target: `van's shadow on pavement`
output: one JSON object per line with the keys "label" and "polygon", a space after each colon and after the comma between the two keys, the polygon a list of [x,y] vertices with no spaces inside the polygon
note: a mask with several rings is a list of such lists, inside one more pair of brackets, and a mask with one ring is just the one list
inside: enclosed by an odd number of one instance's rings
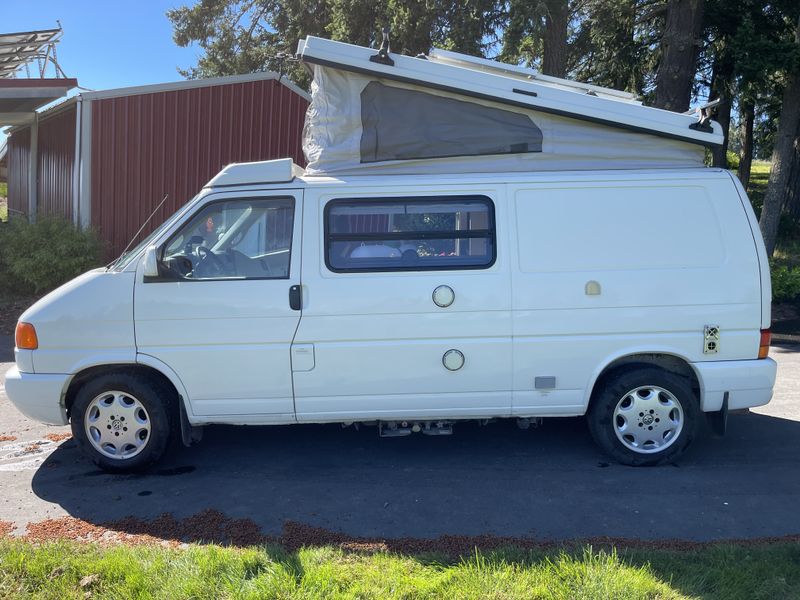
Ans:
{"label": "van's shadow on pavement", "polygon": [[519,431],[513,422],[499,422],[480,429],[475,423],[458,425],[452,437],[431,438],[420,435],[395,439],[378,439],[375,427],[342,430],[339,426],[239,427],[208,427],[202,444],[189,448],[178,447],[150,473],[139,475],[109,475],[100,471],[80,454],[73,440],[63,443],[36,472],[32,485],[36,496],[62,506],[70,515],[98,525],[130,515],[147,519],[168,512],[182,518],[210,508],[235,518],[250,517],[268,534],[278,534],[286,521],[296,521],[357,536],[397,538],[489,534],[555,540],[607,536],[628,538],[705,540],[800,534],[800,442],[800,422],[753,414],[731,415],[727,437],[717,438],[706,432],[678,464],[657,468],[631,468],[612,463],[595,449],[582,419],[549,420],[537,431]]}

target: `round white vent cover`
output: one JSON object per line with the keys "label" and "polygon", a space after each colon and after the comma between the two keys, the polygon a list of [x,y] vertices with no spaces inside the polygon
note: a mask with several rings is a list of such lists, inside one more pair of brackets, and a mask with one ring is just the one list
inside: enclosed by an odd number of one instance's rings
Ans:
{"label": "round white vent cover", "polygon": [[432,296],[434,303],[441,308],[449,307],[454,302],[455,296],[453,289],[446,285],[440,285],[434,289]]}
{"label": "round white vent cover", "polygon": [[456,371],[462,368],[465,362],[464,356],[462,352],[456,349],[451,349],[444,353],[442,360],[444,367],[451,371]]}

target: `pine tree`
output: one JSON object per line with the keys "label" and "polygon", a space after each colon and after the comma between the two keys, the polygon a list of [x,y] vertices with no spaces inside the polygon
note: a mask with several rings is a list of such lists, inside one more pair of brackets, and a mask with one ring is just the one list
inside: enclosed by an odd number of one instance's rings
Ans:
{"label": "pine tree", "polygon": [[778,226],[785,202],[787,185],[789,184],[794,154],[798,143],[798,131],[800,127],[800,69],[800,18],[798,18],[795,34],[795,58],[794,63],[787,73],[787,82],[782,104],[779,126],[772,155],[770,176],[759,223],[769,257],[773,254],[777,241]]}
{"label": "pine tree", "polygon": [[696,60],[700,42],[700,36],[703,20],[704,0],[669,0],[666,17],[666,22],[661,42],[661,55],[656,77],[655,106],[673,111],[684,112],[688,109],[696,70]]}

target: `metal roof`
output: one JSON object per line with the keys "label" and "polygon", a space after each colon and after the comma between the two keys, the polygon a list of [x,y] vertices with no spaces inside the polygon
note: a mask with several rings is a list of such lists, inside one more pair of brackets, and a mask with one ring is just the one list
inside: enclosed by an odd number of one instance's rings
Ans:
{"label": "metal roof", "polygon": [[16,71],[35,58],[42,56],[42,52],[45,47],[58,41],[62,32],[61,28],[23,32],[0,33],[0,78],[12,78]]}
{"label": "metal roof", "polygon": [[263,71],[256,73],[200,79],[184,80],[180,81],[119,88],[81,93],[80,95],[83,99],[90,100],[103,99],[144,94],[149,94],[187,89],[198,88],[266,80],[276,80],[310,102],[310,95],[287,78],[271,71]]}
{"label": "metal roof", "polygon": [[12,125],[23,125],[33,121],[36,111],[57,99],[65,96],[70,89],[77,86],[77,80],[65,78],[50,79],[38,79],[34,78],[24,79],[0,78],[0,127]]}
{"label": "metal roof", "polygon": [[[294,92],[305,100],[310,102],[310,95],[285,77],[270,71],[265,71],[257,73],[201,79],[188,80],[95,91],[82,92],[67,98],[57,99],[48,105],[49,101],[43,104],[39,119],[48,117],[67,108],[79,100],[101,100],[190,89],[202,88],[259,81],[275,80]],[[4,125],[15,126],[26,126],[31,118],[20,119],[15,122],[3,122],[3,112],[0,107],[0,127]],[[60,79],[47,81],[73,82],[73,87],[77,87],[77,80],[66,80]],[[2,90],[3,82],[0,80],[0,106],[2,105]],[[40,80],[14,80],[34,83]]]}
{"label": "metal roof", "polygon": [[[0,126],[19,125],[31,122],[35,117],[35,111],[57,99],[66,95],[70,88],[77,87],[77,80],[66,77],[57,62],[55,46],[62,36],[62,32],[60,28],[22,32],[0,33]],[[37,62],[36,77],[16,78],[18,70]],[[56,78],[45,78],[45,72],[48,64],[52,65],[56,74]]]}

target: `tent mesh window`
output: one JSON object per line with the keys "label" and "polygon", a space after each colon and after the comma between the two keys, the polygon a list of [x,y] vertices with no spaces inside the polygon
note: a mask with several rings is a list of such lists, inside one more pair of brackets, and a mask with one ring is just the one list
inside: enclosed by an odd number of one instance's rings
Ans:
{"label": "tent mesh window", "polygon": [[362,132],[360,148],[361,163],[384,161],[541,152],[543,135],[541,129],[526,115],[515,112],[413,90],[390,86],[374,81],[366,85],[361,94],[361,110]]}

